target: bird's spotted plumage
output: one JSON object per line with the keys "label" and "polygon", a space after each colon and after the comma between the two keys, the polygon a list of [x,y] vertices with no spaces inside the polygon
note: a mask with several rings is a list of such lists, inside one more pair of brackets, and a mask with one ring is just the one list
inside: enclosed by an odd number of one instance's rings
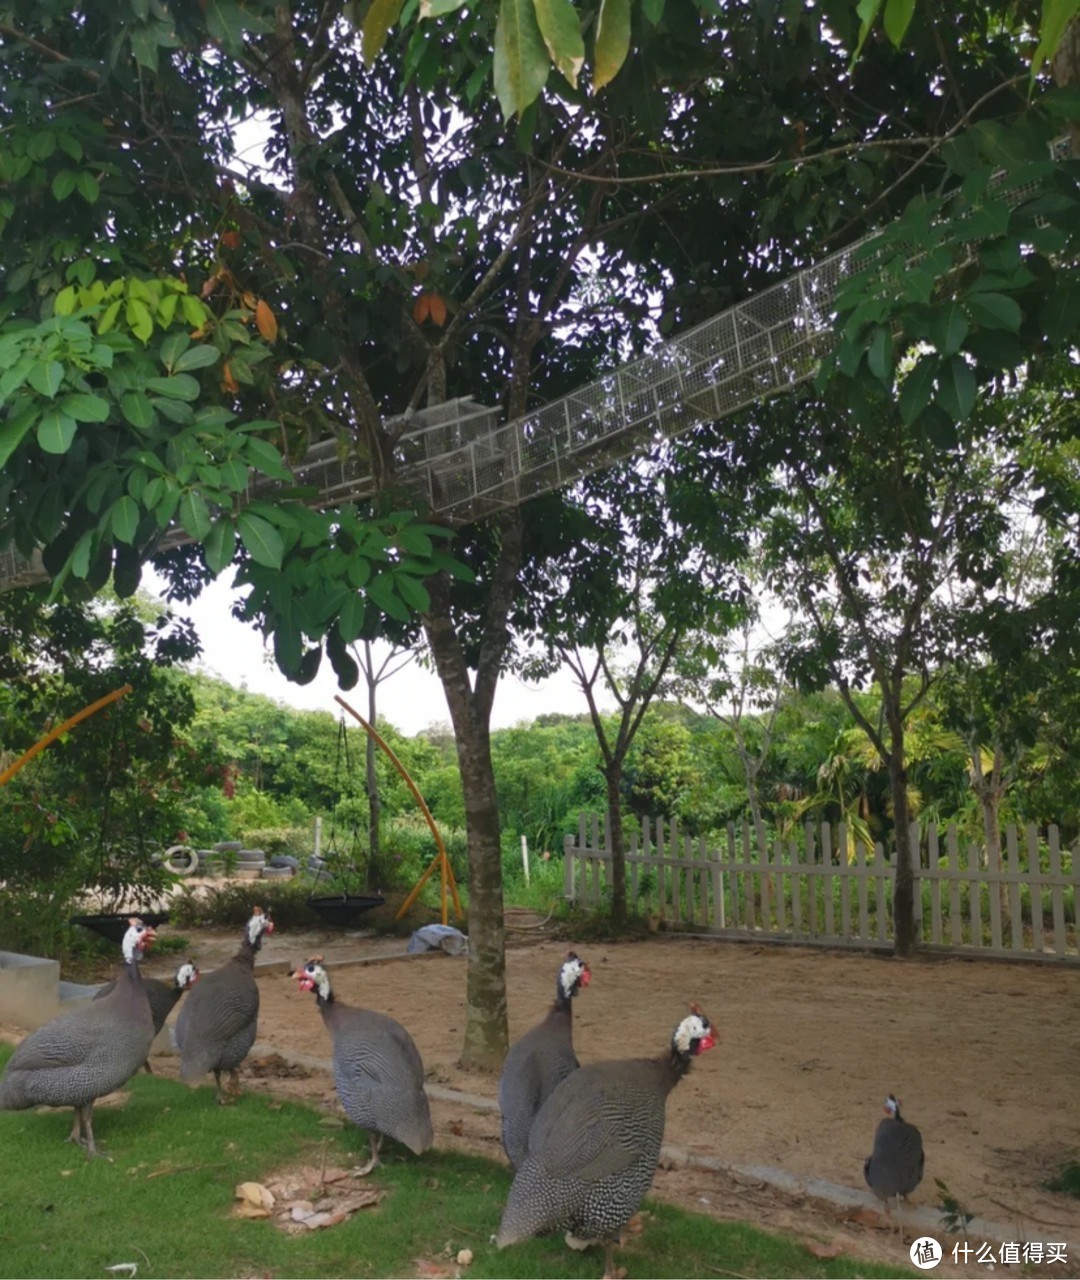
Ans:
{"label": "bird's spotted plumage", "polygon": [[429,1103],[424,1088],[424,1066],[412,1037],[396,1020],[375,1011],[351,1007],[334,998],[329,977],[318,956],[293,973],[302,990],[313,991],[332,1042],[335,1086],[340,1102],[351,1121],[371,1134],[372,1156],[366,1171],[377,1163],[382,1137],[391,1137],[419,1155],[431,1146],[433,1135]]}
{"label": "bird's spotted plumage", "polygon": [[516,1041],[507,1054],[499,1082],[498,1095],[502,1121],[501,1127],[502,1141],[511,1168],[516,1169],[525,1157],[530,1129],[539,1109],[559,1083],[579,1066],[572,1044],[572,1000],[581,987],[588,985],[591,975],[588,965],[571,951],[558,970],[555,1001],[545,1018]]}
{"label": "bird's spotted plumage", "polygon": [[514,1178],[496,1239],[501,1248],[550,1231],[564,1231],[577,1242],[606,1242],[610,1275],[614,1239],[638,1208],[654,1177],[663,1137],[667,1096],[688,1070],[692,1059],[715,1044],[712,1024],[695,1005],[691,1016],[683,1019],[673,1031],[668,1052],[655,1059],[630,1059],[592,1064],[570,1073],[556,1088],[538,1112],[529,1135],[526,1155]]}

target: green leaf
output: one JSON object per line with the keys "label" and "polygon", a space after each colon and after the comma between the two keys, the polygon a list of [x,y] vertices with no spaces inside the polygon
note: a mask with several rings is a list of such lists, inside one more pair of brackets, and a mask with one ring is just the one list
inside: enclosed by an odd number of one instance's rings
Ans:
{"label": "green leaf", "polygon": [[976,401],[976,383],[973,371],[963,358],[958,355],[948,361],[938,381],[936,401],[955,423],[961,423],[970,415]]}
{"label": "green leaf", "polygon": [[1080,320],[1080,283],[1066,278],[1057,283],[1053,293],[1040,310],[1039,319],[1045,337],[1053,348],[1061,349],[1076,340],[1076,330]]}
{"label": "green leaf", "polygon": [[54,303],[54,314],[58,316],[70,316],[77,310],[78,304],[77,292],[73,285],[68,285],[57,294]]}
{"label": "green leaf", "polygon": [[152,404],[148,397],[141,391],[128,391],[121,397],[121,411],[129,424],[139,430],[147,430],[151,428],[156,420],[156,415]]}
{"label": "green leaf", "polygon": [[280,617],[275,628],[273,640],[275,659],[280,669],[288,675],[294,675],[298,673],[303,656],[301,636],[297,627]]}
{"label": "green leaf", "polygon": [[76,179],[76,186],[80,195],[90,204],[96,203],[100,196],[100,188],[98,182],[88,170],[80,170]]}
{"label": "green leaf", "polygon": [[142,572],[141,557],[128,546],[117,546],[113,573],[113,582],[116,593],[122,600],[134,596],[140,584]]}
{"label": "green leaf", "polygon": [[905,425],[911,426],[930,401],[934,387],[934,383],[940,363],[937,357],[924,355],[918,362],[905,376],[901,384],[898,404],[901,418]]}
{"label": "green leaf", "polygon": [[198,380],[188,374],[181,373],[168,377],[153,377],[148,379],[145,385],[147,390],[172,399],[190,402],[197,400],[201,394],[201,388]]}
{"label": "green leaf", "polygon": [[342,640],[347,643],[353,642],[361,633],[364,622],[365,610],[363,598],[359,593],[350,593],[346,598],[339,612],[337,624]]}
{"label": "green leaf", "polygon": [[969,322],[960,303],[951,301],[932,317],[929,328],[930,337],[942,357],[952,356],[960,351],[970,328]]}
{"label": "green leaf", "polygon": [[235,553],[236,531],[231,517],[226,516],[218,519],[203,540],[204,552],[208,565],[215,577],[230,564]]}
{"label": "green leaf", "polygon": [[66,168],[59,171],[52,181],[51,188],[53,196],[58,202],[66,200],[76,190],[77,176],[76,171]]}
{"label": "green leaf", "polygon": [[537,97],[543,88],[549,72],[549,59],[537,21],[533,0],[501,0],[495,33],[494,72],[495,89],[505,120],[523,112]]}
{"label": "green leaf", "polygon": [[663,15],[665,4],[665,0],[642,0],[642,12],[647,21],[654,26],[658,25]]}
{"label": "green leaf", "polygon": [[279,450],[269,442],[252,436],[246,443],[245,457],[252,467],[271,478],[291,483],[293,477],[283,463]]}
{"label": "green leaf", "polygon": [[5,466],[37,419],[37,411],[31,406],[12,417],[0,422],[0,471]]}
{"label": "green leaf", "polygon": [[125,318],[134,335],[146,344],[153,333],[153,322],[151,314],[145,302],[138,298],[128,297],[125,306]]}
{"label": "green leaf", "polygon": [[852,67],[857,62],[861,54],[865,42],[881,8],[883,0],[860,0],[856,7],[856,12],[860,20],[860,26],[857,43],[851,61]]}
{"label": "green leaf", "polygon": [[629,51],[631,31],[630,0],[601,0],[594,50],[593,88],[596,93],[612,80],[621,68]]}
{"label": "green leaf", "polygon": [[384,613],[399,621],[406,622],[410,620],[410,612],[395,590],[395,579],[385,574],[380,574],[371,579],[367,587],[367,594]]}
{"label": "green leaf", "polygon": [[347,650],[337,630],[328,633],[326,637],[326,651],[338,681],[339,687],[347,691],[355,686],[359,678],[359,668]]}
{"label": "green leaf", "polygon": [[428,19],[446,15],[459,9],[465,4],[467,0],[420,0],[419,15],[421,19]]}
{"label": "green leaf", "polygon": [[534,0],[535,11],[541,33],[552,62],[572,86],[576,87],[578,77],[585,58],[585,50],[578,12],[570,0]]}
{"label": "green leaf", "polygon": [[47,453],[58,455],[66,453],[70,448],[76,434],[77,425],[75,420],[55,406],[50,406],[41,417],[37,430],[37,439],[40,446]]}
{"label": "green leaf", "polygon": [[183,352],[172,367],[173,373],[178,374],[208,367],[216,363],[220,358],[220,352],[214,347],[206,343],[192,346]]}
{"label": "green leaf", "polygon": [[965,309],[973,321],[985,328],[1006,330],[1010,332],[1019,332],[1022,314],[1018,303],[1012,298],[1000,293],[991,292],[970,294],[965,302]]}
{"label": "green leaf", "polygon": [[182,527],[195,541],[203,541],[211,531],[212,523],[206,502],[198,490],[189,489],[182,496],[179,507],[179,516]]}
{"label": "green leaf", "polygon": [[[160,360],[170,374],[176,371],[176,363],[181,356],[191,346],[191,338],[187,333],[183,332],[168,334],[161,343],[160,352]],[[177,295],[169,295],[175,299]]]}
{"label": "green leaf", "polygon": [[107,421],[110,414],[110,403],[103,398],[89,393],[74,393],[64,396],[59,403],[59,407],[77,421],[100,423]]}
{"label": "green leaf", "polygon": [[77,578],[85,579],[89,571],[90,565],[90,559],[94,536],[92,532],[88,531],[81,536],[74,549],[69,561],[71,573]]}
{"label": "green leaf", "polygon": [[887,35],[894,47],[899,48],[912,18],[915,7],[915,0],[886,0],[883,24]]}
{"label": "green leaf", "polygon": [[101,315],[98,321],[97,328],[97,332],[102,335],[106,334],[114,327],[122,305],[122,300],[116,300],[109,305]]}
{"label": "green leaf", "polygon": [[403,4],[403,0],[373,0],[364,20],[362,30],[362,51],[365,65],[370,68],[384,47],[389,31],[397,21]]}
{"label": "green leaf", "polygon": [[54,398],[62,383],[64,375],[64,367],[59,361],[51,360],[36,363],[30,370],[27,376],[28,383],[42,395],[50,399]]}
{"label": "green leaf", "polygon": [[408,606],[416,612],[422,613],[430,609],[430,595],[419,579],[407,574],[399,574],[396,578],[397,590]]}
{"label": "green leaf", "polygon": [[1043,0],[1042,18],[1039,43],[1032,57],[1030,79],[1032,88],[1045,61],[1055,55],[1070,21],[1080,12],[1080,0]]}
{"label": "green leaf", "polygon": [[164,397],[154,397],[151,402],[155,410],[170,421],[186,426],[194,421],[195,414],[192,405],[182,400],[168,399]]}
{"label": "green leaf", "polygon": [[237,520],[240,537],[245,548],[256,563],[276,570],[281,567],[284,550],[284,546],[281,534],[265,519],[246,510],[241,510]]}
{"label": "green leaf", "polygon": [[887,389],[891,388],[893,372],[893,347],[891,334],[886,326],[878,325],[873,328],[867,347],[867,363],[871,373]]}
{"label": "green leaf", "polygon": [[249,477],[249,469],[242,461],[232,458],[225,461],[220,468],[221,482],[224,488],[233,493],[243,492],[247,485]]}
{"label": "green leaf", "polygon": [[114,534],[119,541],[126,544],[132,543],[137,530],[140,518],[140,509],[132,497],[124,495],[113,506],[109,518],[109,522]]}

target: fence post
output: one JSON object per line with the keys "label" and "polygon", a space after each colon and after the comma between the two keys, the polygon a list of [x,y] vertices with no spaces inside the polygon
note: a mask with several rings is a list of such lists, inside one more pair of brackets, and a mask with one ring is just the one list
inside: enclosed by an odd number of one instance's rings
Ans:
{"label": "fence post", "polygon": [[1060,958],[1066,954],[1066,940],[1064,910],[1064,885],[1062,881],[1062,873],[1059,828],[1052,823],[1048,828],[1047,835],[1049,850],[1049,873],[1054,881],[1051,885],[1051,895],[1055,953]]}
{"label": "fence post", "polygon": [[563,839],[564,865],[564,898],[570,902],[574,902],[574,871],[573,867],[574,847],[574,837],[568,833]]}

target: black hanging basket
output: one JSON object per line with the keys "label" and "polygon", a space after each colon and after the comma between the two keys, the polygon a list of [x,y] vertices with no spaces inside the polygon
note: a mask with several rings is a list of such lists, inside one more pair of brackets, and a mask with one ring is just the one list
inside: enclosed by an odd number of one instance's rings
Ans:
{"label": "black hanging basket", "polygon": [[134,916],[142,920],[145,925],[155,928],[169,921],[169,912],[140,911],[134,910],[121,913],[90,915],[80,915],[69,918],[69,923],[84,926],[120,946],[129,926],[129,920]]}
{"label": "black hanging basket", "polygon": [[379,895],[366,895],[341,894],[332,896],[312,897],[308,898],[308,906],[328,925],[343,929],[353,927],[366,912],[384,904],[385,898]]}

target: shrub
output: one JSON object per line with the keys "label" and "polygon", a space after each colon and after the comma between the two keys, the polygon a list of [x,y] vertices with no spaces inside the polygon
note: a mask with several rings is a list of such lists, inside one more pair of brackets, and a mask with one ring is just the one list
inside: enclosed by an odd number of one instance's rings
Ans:
{"label": "shrub", "polygon": [[242,837],[246,846],[252,848],[261,848],[268,858],[276,855],[287,854],[305,860],[312,850],[313,838],[310,828],[306,826],[269,826],[242,829]]}
{"label": "shrub", "polygon": [[215,926],[244,926],[257,904],[270,912],[276,926],[284,929],[310,929],[318,922],[308,905],[310,885],[294,879],[285,881],[246,881],[206,887],[199,892],[186,886],[180,889],[170,902],[170,923],[180,927]]}

